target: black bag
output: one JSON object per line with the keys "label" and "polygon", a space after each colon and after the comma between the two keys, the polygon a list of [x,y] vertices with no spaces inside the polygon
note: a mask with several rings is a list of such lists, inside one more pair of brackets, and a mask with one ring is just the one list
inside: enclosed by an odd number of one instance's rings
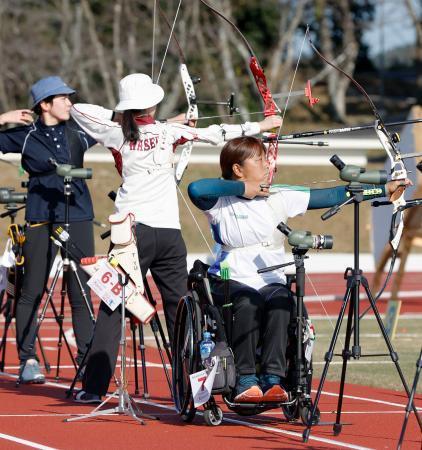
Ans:
{"label": "black bag", "polygon": [[236,372],[234,358],[232,351],[226,342],[220,341],[215,346],[211,353],[210,357],[218,356],[219,360],[217,370],[213,384],[212,394],[230,394],[236,383]]}

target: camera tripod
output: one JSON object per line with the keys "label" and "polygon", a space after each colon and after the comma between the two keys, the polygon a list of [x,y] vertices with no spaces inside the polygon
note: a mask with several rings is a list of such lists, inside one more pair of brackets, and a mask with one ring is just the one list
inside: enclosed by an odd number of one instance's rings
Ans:
{"label": "camera tripod", "polygon": [[[17,262],[7,270],[7,285],[5,290],[1,293],[0,306],[0,314],[4,314],[5,320],[3,334],[0,345],[1,356],[0,361],[0,370],[3,371],[5,367],[6,350],[8,331],[16,312],[16,304],[21,292],[23,277],[23,260],[19,263]],[[19,238],[18,234],[23,236],[21,232],[21,227],[14,223],[18,211],[26,207],[24,205],[19,207],[14,203],[6,205],[6,213],[0,214],[0,218],[10,217],[9,233],[16,232],[13,240],[17,241],[12,245],[22,246],[24,242],[17,242]],[[50,373],[50,364],[46,358],[46,355],[39,335],[37,334],[38,341],[41,354],[47,373]]]}
{"label": "camera tripod", "polygon": [[[309,377],[312,378],[312,365],[306,363],[303,344],[305,317],[304,303],[305,287],[305,269],[304,260],[308,258],[307,254],[309,247],[299,245],[295,245],[292,250],[294,261],[273,266],[258,270],[257,273],[262,273],[286,267],[294,264],[296,269],[294,280],[296,287],[295,291],[296,297],[296,340],[295,363],[294,398],[295,401],[288,405],[282,407],[285,416],[292,419],[302,418],[302,422],[306,424],[309,419],[312,406],[311,394],[311,389]],[[282,221],[277,227],[281,232],[287,236],[291,230]],[[318,424],[320,414],[317,408],[313,417],[314,424]]]}
{"label": "camera tripod", "polygon": [[[422,429],[421,421],[414,404],[411,400],[411,395],[398,361],[398,355],[394,350],[383,323],[367,280],[359,266],[359,224],[360,220],[359,211],[360,203],[363,199],[363,186],[357,182],[353,182],[348,185],[347,190],[350,194],[350,198],[342,205],[334,207],[322,216],[323,220],[327,219],[339,211],[340,207],[353,202],[354,208],[354,268],[348,267],[343,275],[346,280],[346,291],[328,351],[325,355],[325,363],[307,427],[303,432],[303,441],[307,443],[311,431],[330,363],[333,359],[335,347],[347,306],[349,305],[344,348],[341,354],[343,361],[336,418],[333,428],[334,435],[340,435],[342,428],[341,417],[345,380],[348,361],[352,358],[356,360],[362,357],[389,356],[394,363],[413,410]],[[362,355],[359,332],[359,292],[362,285],[363,287],[389,352],[389,354],[374,354]],[[349,347],[353,333],[353,346]]]}
{"label": "camera tripod", "polygon": [[[77,369],[77,365],[71,348],[63,329],[65,300],[68,295],[68,289],[70,277],[72,274],[77,282],[81,295],[88,310],[91,321],[95,325],[95,318],[87,293],[84,288],[77,270],[77,266],[74,260],[70,258],[69,246],[67,239],[63,245],[53,236],[49,236],[58,247],[58,254],[62,248],[62,258],[57,267],[50,287],[46,289],[47,295],[36,326],[29,348],[31,351],[35,345],[35,341],[46,314],[47,309],[50,304],[55,319],[59,327],[57,362],[55,379],[59,379],[61,355],[61,351],[64,341],[74,367]],[[72,194],[72,176],[66,175],[64,179],[65,213],[65,220],[63,226],[65,232],[69,235],[70,224],[69,223],[69,212],[70,198]],[[61,272],[63,273],[62,278],[62,287],[60,293],[61,300],[59,313],[57,310],[52,299]]]}
{"label": "camera tripod", "polygon": [[[125,292],[125,287],[129,281],[129,276],[119,273],[118,276],[119,283],[122,287],[121,292],[121,323],[120,352],[121,359],[120,370],[120,378],[117,391],[109,396],[97,407],[89,414],[81,416],[65,419],[66,422],[81,420],[93,417],[116,414],[130,416],[139,423],[143,425],[146,424],[142,418],[153,419],[158,419],[150,415],[145,414],[141,411],[136,403],[129,394],[127,390],[126,365],[126,327],[125,304],[126,299]],[[118,406],[104,410],[100,410],[100,408],[113,398],[118,398]]]}
{"label": "camera tripod", "polygon": [[406,407],[406,411],[404,420],[398,444],[397,449],[400,450],[401,448],[406,430],[408,419],[412,408],[413,402],[415,396],[418,383],[420,374],[422,367],[422,347],[418,359],[416,363],[416,370],[412,387],[411,392],[408,403]]}

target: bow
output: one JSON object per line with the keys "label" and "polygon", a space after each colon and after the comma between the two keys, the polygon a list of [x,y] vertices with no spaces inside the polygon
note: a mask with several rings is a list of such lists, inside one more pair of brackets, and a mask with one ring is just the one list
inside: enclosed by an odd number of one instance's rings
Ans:
{"label": "bow", "polygon": [[[366,91],[355,79],[340,68],[331,62],[323,55],[319,52],[311,40],[309,39],[310,46],[319,57],[325,62],[348,78],[364,96],[369,104],[375,117],[374,129],[381,144],[389,158],[391,167],[390,172],[391,180],[404,180],[407,176],[407,170],[398,145],[399,138],[396,133],[391,134],[386,127],[377,108]],[[376,299],[378,299],[387,285],[392,273],[400,242],[403,230],[404,208],[406,202],[404,196],[404,188],[400,187],[397,191],[397,195],[393,195],[391,199],[393,206],[393,211],[391,223],[389,240],[393,251],[392,255],[390,268],[386,279],[381,291],[377,294]]]}
{"label": "bow", "polygon": [[[264,116],[267,117],[281,112],[276,103],[274,102],[272,94],[268,86],[266,77],[264,71],[250,45],[246,38],[234,23],[220,12],[203,0],[200,0],[202,4],[212,11],[215,14],[225,21],[238,33],[248,50],[250,56],[249,61],[249,67],[255,81],[256,85],[264,104]],[[269,183],[271,183],[275,172],[278,153],[278,139],[270,139],[268,142],[267,159],[269,166]]]}
{"label": "bow", "polygon": [[[185,57],[181,47],[174,33],[174,29],[182,0],[180,0],[172,26],[170,24],[161,8],[158,2],[158,9],[162,17],[170,29],[170,35],[168,40],[168,46],[172,38],[176,44],[179,54],[180,62],[179,71],[188,105],[185,117],[187,122],[196,121],[198,118],[198,109],[194,84],[198,83],[200,79],[191,77],[188,70]],[[175,170],[175,177],[177,184],[179,184],[188,165],[193,146],[193,141],[188,141],[181,147],[181,154]],[[165,56],[164,56],[161,67],[163,67]],[[159,75],[157,81],[158,84]]]}

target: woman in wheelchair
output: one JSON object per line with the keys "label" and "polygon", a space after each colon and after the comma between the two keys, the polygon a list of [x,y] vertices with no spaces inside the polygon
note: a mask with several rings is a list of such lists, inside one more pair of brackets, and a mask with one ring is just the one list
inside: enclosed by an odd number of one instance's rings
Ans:
{"label": "woman in wheelchair", "polygon": [[[201,179],[190,184],[188,190],[191,201],[206,214],[216,241],[221,247],[215,262],[208,271],[212,293],[216,304],[224,304],[224,281],[221,276],[226,267],[230,267],[230,279],[228,283],[233,316],[231,343],[236,365],[237,379],[233,402],[240,403],[285,402],[289,398],[283,383],[287,374],[286,349],[288,341],[288,326],[295,311],[295,304],[292,292],[286,286],[286,277],[282,269],[260,274],[256,273],[258,269],[286,262],[282,234],[275,228],[280,222],[305,213],[308,209],[327,208],[343,202],[347,199],[346,185],[323,189],[311,189],[297,186],[277,185],[268,186],[268,169],[265,147],[261,141],[252,137],[240,137],[230,141],[223,147],[220,157],[222,179]],[[364,185],[364,200],[393,193],[400,185],[396,180],[383,186]],[[256,370],[258,345],[260,345],[260,374]]]}

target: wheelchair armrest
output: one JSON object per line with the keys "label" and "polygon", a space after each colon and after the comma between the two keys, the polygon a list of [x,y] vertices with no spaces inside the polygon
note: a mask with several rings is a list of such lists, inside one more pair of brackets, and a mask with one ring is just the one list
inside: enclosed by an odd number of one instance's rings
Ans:
{"label": "wheelchair armrest", "polygon": [[286,284],[287,288],[291,290],[292,284],[296,283],[296,275],[294,274],[286,274]]}

